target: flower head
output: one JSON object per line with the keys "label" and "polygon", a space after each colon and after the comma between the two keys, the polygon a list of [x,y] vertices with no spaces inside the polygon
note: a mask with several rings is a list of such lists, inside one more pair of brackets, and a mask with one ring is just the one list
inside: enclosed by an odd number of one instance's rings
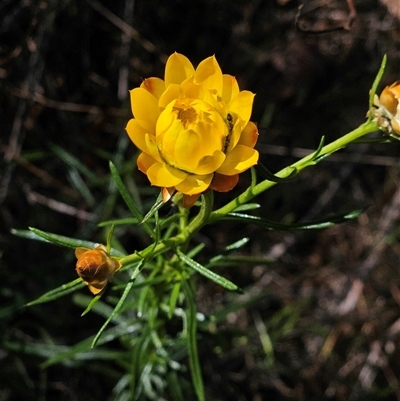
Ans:
{"label": "flower head", "polygon": [[375,95],[374,104],[377,107],[374,111],[375,120],[379,124],[382,129],[386,131],[390,134],[392,133],[400,136],[400,82],[396,82],[391,85],[384,88],[380,96]]}
{"label": "flower head", "polygon": [[103,290],[115,272],[117,272],[121,267],[120,262],[110,256],[103,245],[100,245],[93,249],[80,247],[76,248],[75,252],[76,258],[77,256],[76,271],[86,285],[88,285],[89,289],[93,294],[97,294]]}
{"label": "flower head", "polygon": [[141,152],[138,159],[138,168],[146,174],[151,184],[161,188],[164,201],[168,200],[175,191],[183,194],[185,206],[191,206],[205,190],[211,189],[222,192],[230,191],[238,183],[238,175],[258,162],[258,153],[254,148],[258,135],[257,127],[250,119],[252,109],[254,94],[248,91],[240,91],[236,79],[230,75],[223,74],[214,56],[204,59],[196,69],[186,57],[176,52],[169,57],[166,65],[164,80],[152,77],[144,80],[141,85],[130,92],[134,118],[129,121],[126,128],[128,135]]}

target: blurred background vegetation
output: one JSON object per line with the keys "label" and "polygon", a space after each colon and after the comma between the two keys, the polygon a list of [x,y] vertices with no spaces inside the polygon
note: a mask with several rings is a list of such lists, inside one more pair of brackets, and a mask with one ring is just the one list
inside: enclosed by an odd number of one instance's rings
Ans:
{"label": "blurred background vegetation", "polygon": [[[139,191],[146,211],[155,200],[158,191],[147,186],[147,178],[135,169],[136,151],[123,130],[131,115],[128,90],[138,86],[145,77],[162,76],[166,57],[176,50],[190,58],[194,65],[214,53],[224,72],[236,76],[242,88],[257,93],[252,120],[258,122],[260,137],[257,147],[263,163],[274,172],[316,148],[323,134],[327,143],[363,123],[368,105],[368,92],[384,54],[389,56],[384,86],[400,78],[400,8],[398,0],[196,0],[3,0],[0,4],[0,248],[0,400],[110,400],[124,369],[116,358],[69,361],[43,369],[41,365],[48,357],[96,333],[105,318],[92,312],[81,318],[82,304],[77,296],[68,296],[51,303],[25,308],[25,304],[51,289],[76,278],[74,257],[71,251],[11,235],[11,230],[33,227],[67,236],[104,242],[104,230],[97,225],[100,221],[125,214],[125,207],[110,184],[108,160],[115,161],[132,193]],[[399,143],[355,145],[308,170],[289,183],[279,185],[256,199],[262,205],[260,216],[287,223],[321,218],[361,207],[368,207],[358,220],[317,232],[287,233],[225,223],[204,229],[198,241],[206,244],[206,253],[216,254],[228,244],[245,236],[251,240],[241,253],[263,261],[233,269],[225,266],[220,272],[246,290],[244,295],[233,295],[203,279],[196,297],[201,313],[217,316],[214,330],[199,331],[199,348],[208,400],[400,400],[400,280],[399,257],[400,183]],[[119,241],[131,252],[147,245],[135,226],[116,230]],[[220,206],[233,194],[217,194],[215,203]],[[245,174],[236,191],[244,190],[249,180]],[[85,287],[79,295],[89,295]],[[112,345],[120,352],[121,343]]]}

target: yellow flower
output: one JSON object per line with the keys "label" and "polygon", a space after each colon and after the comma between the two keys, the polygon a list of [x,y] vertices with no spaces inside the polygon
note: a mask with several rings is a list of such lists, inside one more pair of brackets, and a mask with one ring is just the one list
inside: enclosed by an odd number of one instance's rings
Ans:
{"label": "yellow flower", "polygon": [[76,248],[75,252],[76,258],[77,256],[76,271],[86,285],[88,285],[89,289],[93,294],[97,294],[103,290],[115,272],[117,272],[121,267],[120,262],[110,256],[103,245],[100,245],[93,249],[81,247]]}
{"label": "yellow flower", "polygon": [[400,136],[400,106],[399,102],[400,98],[400,82],[396,82],[389,86],[384,89],[379,97],[375,95],[374,104],[377,108],[374,111],[375,120],[383,129],[389,133],[393,133]]}
{"label": "yellow flower", "polygon": [[224,192],[231,190],[238,183],[238,175],[258,162],[258,152],[254,149],[258,136],[257,126],[250,120],[252,109],[254,94],[248,91],[240,91],[236,79],[230,75],[223,74],[214,56],[204,59],[196,69],[186,57],[176,52],[169,57],[166,66],[164,79],[154,78],[145,79],[139,87],[130,91],[132,110],[134,118],[129,121],[126,128],[128,135],[141,152],[138,159],[138,168],[146,174],[151,184],[162,189],[163,200],[167,201],[175,191],[183,194],[185,207],[195,203],[201,193],[209,189]]}

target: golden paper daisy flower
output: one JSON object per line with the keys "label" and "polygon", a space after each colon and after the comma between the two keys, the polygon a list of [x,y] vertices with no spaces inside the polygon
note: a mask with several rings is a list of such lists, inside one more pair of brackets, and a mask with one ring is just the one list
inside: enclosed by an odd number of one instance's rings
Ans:
{"label": "golden paper daisy flower", "polygon": [[230,75],[223,74],[214,56],[204,59],[196,69],[186,57],[175,52],[169,58],[166,64],[164,80],[155,77],[144,80],[140,86],[130,91],[133,119],[129,120],[126,129],[131,140],[141,151],[138,160],[139,170],[146,174],[151,184],[162,189],[163,200],[167,201],[175,191],[183,194],[184,206],[191,206],[203,192],[210,189],[222,192],[230,191],[238,183],[238,175],[257,163],[259,153],[254,149],[258,136],[257,126],[250,120],[252,109],[254,94],[248,91],[240,91],[236,79]]}

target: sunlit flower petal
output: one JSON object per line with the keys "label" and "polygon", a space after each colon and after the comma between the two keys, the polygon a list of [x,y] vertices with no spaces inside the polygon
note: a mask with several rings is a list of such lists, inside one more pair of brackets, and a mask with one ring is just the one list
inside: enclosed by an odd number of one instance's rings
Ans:
{"label": "sunlit flower petal", "polygon": [[228,104],[231,100],[232,98],[236,97],[239,93],[239,87],[236,78],[232,76],[227,74],[223,74],[223,84],[222,99],[225,104]]}
{"label": "sunlit flower petal", "polygon": [[251,148],[241,145],[237,145],[232,151],[228,153],[223,165],[216,171],[220,174],[227,175],[232,175],[241,173],[257,163],[258,159],[258,152]]}
{"label": "sunlit flower petal", "polygon": [[166,64],[165,75],[165,83],[167,88],[171,84],[180,84],[186,79],[194,75],[195,71],[193,66],[189,59],[183,55],[178,53],[173,53],[168,59]]}
{"label": "sunlit flower petal", "polygon": [[258,131],[257,126],[252,122],[250,120],[243,130],[239,140],[238,144],[246,146],[252,148],[254,147],[258,139]]}
{"label": "sunlit flower petal", "polygon": [[[130,119],[127,124],[126,130],[130,138],[137,148],[143,152],[147,152],[146,138],[146,134],[153,136],[155,133],[155,127],[151,127],[150,123],[145,120]],[[154,131],[154,133],[152,132],[150,131]]]}
{"label": "sunlit flower petal", "polygon": [[242,91],[229,102],[228,107],[229,112],[238,115],[243,122],[243,128],[247,123],[250,119],[254,97],[255,95],[248,91]]}
{"label": "sunlit flower petal", "polygon": [[223,81],[222,72],[217,61],[213,55],[202,61],[197,68],[195,74],[194,73],[195,82],[201,84],[204,88],[214,92],[220,96],[222,96]]}
{"label": "sunlit flower petal", "polygon": [[145,153],[141,153],[138,157],[137,163],[139,170],[146,174],[148,169],[154,164],[158,162],[151,156]]}
{"label": "sunlit flower petal", "polygon": [[213,174],[206,175],[188,175],[185,180],[175,186],[178,191],[184,194],[191,195],[200,194],[206,190],[209,186],[213,178]]}
{"label": "sunlit flower petal", "polygon": [[143,88],[137,88],[130,91],[130,94],[132,110],[135,119],[148,121],[152,125],[150,126],[155,126],[157,120],[160,113],[158,102],[157,98],[145,89]]}
{"label": "sunlit flower petal", "polygon": [[154,77],[146,79],[145,79],[140,86],[142,88],[146,90],[152,94],[158,100],[165,91],[165,83],[162,79]]}
{"label": "sunlit flower petal", "polygon": [[160,187],[175,187],[182,182],[186,178],[188,174],[184,172],[172,167],[162,163],[155,163],[149,167],[146,173],[152,185]]}

